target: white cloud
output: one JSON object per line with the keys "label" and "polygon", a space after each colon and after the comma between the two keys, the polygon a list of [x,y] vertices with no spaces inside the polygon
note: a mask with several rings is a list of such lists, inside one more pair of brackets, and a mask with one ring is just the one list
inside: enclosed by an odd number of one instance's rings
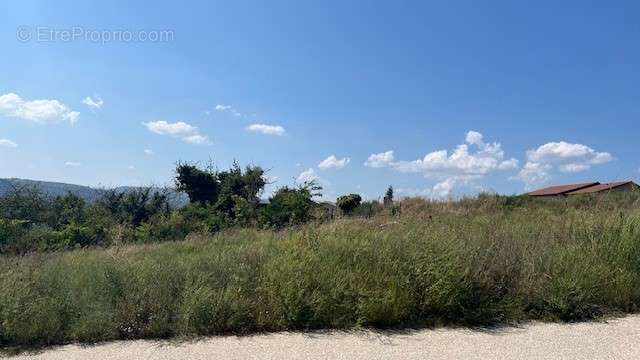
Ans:
{"label": "white cloud", "polygon": [[127,168],[130,170],[135,170],[135,166],[131,165],[130,164]]}
{"label": "white cloud", "polygon": [[326,191],[326,187],[331,185],[331,182],[319,176],[313,168],[310,168],[300,173],[300,175],[296,178],[296,182],[300,184],[307,182],[315,181],[317,183],[321,184],[325,189]]}
{"label": "white cloud", "polygon": [[189,136],[197,132],[197,128],[193,126],[181,121],[174,123],[170,123],[166,121],[162,120],[158,121],[143,123],[149,130],[155,133],[163,135],[172,135],[181,137],[184,136]]}
{"label": "white cloud", "polygon": [[67,121],[72,124],[78,121],[80,113],[75,111],[71,111],[66,105],[56,100],[50,100],[46,99],[27,101],[23,99],[15,93],[8,93],[0,96],[0,115],[14,117],[39,123],[50,123]]}
{"label": "white cloud", "polygon": [[83,98],[82,103],[92,108],[99,109],[103,106],[104,102],[98,95],[94,98],[88,96],[84,100]]}
{"label": "white cloud", "polygon": [[568,164],[579,164],[592,165],[606,163],[613,159],[610,153],[606,152],[597,152],[588,146],[581,144],[568,143],[564,141],[552,142],[542,145],[536,149],[527,151],[527,159],[532,162],[543,163]]}
{"label": "white cloud", "polygon": [[181,121],[172,123],[162,120],[144,123],[141,123],[150,131],[162,135],[167,135],[178,138],[186,142],[193,144],[207,144],[210,142],[208,138],[200,134],[198,128],[196,127]]}
{"label": "white cloud", "polygon": [[65,161],[65,166],[74,167],[80,167],[82,164],[80,162],[68,161],[66,163]]}
{"label": "white cloud", "polygon": [[588,170],[591,166],[587,164],[575,163],[570,163],[572,164],[567,164],[559,165],[558,168],[560,172],[567,173],[574,173]]}
{"label": "white cloud", "polygon": [[430,188],[421,189],[415,188],[398,188],[394,190],[394,195],[398,198],[405,198],[414,197],[429,198],[431,197],[432,189]]}
{"label": "white cloud", "polygon": [[154,154],[154,152],[150,149],[145,149],[144,151],[144,155],[145,154],[149,156],[155,155]]}
{"label": "white cloud", "polygon": [[392,150],[381,153],[375,154],[371,154],[368,158],[364,165],[368,167],[375,168],[381,168],[386,166],[393,162],[394,158],[393,150]]}
{"label": "white cloud", "polygon": [[339,169],[343,168],[350,162],[350,158],[345,157],[341,159],[337,159],[335,155],[330,156],[319,163],[318,168],[322,170],[327,170],[332,168]]}
{"label": "white cloud", "polygon": [[605,152],[598,152],[588,146],[581,144],[570,143],[563,141],[558,142],[550,142],[542,145],[535,149],[527,151],[527,162],[518,174],[511,179],[518,179],[524,182],[527,189],[531,188],[535,185],[543,184],[551,179],[555,171],[566,173],[574,173],[588,170],[594,165],[604,164],[613,160],[612,154]]}
{"label": "white cloud", "polygon": [[518,179],[522,181],[526,184],[526,188],[529,189],[535,184],[539,184],[547,182],[551,177],[550,172],[552,169],[551,165],[532,162],[527,162],[523,168],[520,171],[517,176],[512,177],[511,179]]}
{"label": "white cloud", "polygon": [[0,139],[0,147],[9,147],[14,148],[18,146],[14,141],[7,139]]}
{"label": "white cloud", "polygon": [[248,125],[247,130],[262,133],[266,135],[270,135],[281,136],[285,134],[285,128],[281,126],[277,125],[255,124],[253,124],[249,126]]}
{"label": "white cloud", "polygon": [[399,198],[408,197],[418,197],[434,199],[440,199],[447,198],[453,195],[456,188],[460,186],[468,185],[475,177],[464,176],[454,177],[445,178],[444,180],[437,183],[432,187],[423,189],[403,188],[396,189],[396,193]]}
{"label": "white cloud", "polygon": [[456,183],[456,179],[454,178],[448,178],[443,181],[436,184],[433,188],[432,194],[437,197],[441,197],[442,198],[450,196]]}
{"label": "white cloud", "polygon": [[195,134],[182,138],[183,141],[193,144],[200,145],[207,144],[209,143],[209,139],[205,136],[199,134]]}
{"label": "white cloud", "polygon": [[513,158],[511,158],[511,159],[500,162],[499,167],[498,165],[498,170],[504,170],[517,169],[519,165],[519,161],[517,159]]}
{"label": "white cloud", "polygon": [[466,135],[465,140],[467,143],[479,146],[481,147],[484,146],[483,136],[481,133],[474,131],[469,131]]}
{"label": "white cloud", "polygon": [[241,117],[242,115],[241,113],[231,106],[229,105],[227,105],[217,104],[214,109],[217,111],[224,112],[228,112],[237,117]]}
{"label": "white cloud", "polygon": [[296,180],[298,183],[302,183],[314,181],[318,181],[320,179],[319,177],[313,168],[309,168],[301,173],[297,178]]}
{"label": "white cloud", "polygon": [[[517,168],[519,160],[512,158],[504,160],[505,156],[500,143],[495,142],[491,143],[485,143],[483,139],[483,135],[474,131],[469,131],[465,138],[466,144],[458,145],[454,151],[450,153],[446,150],[438,150],[427,154],[421,159],[410,161],[405,161],[391,162],[390,165],[398,171],[410,173],[413,172],[422,173],[426,176],[446,176],[473,175],[484,175],[499,170],[507,170]],[[472,145],[473,149],[469,149]]]}
{"label": "white cloud", "polygon": [[458,145],[451,153],[446,150],[437,150],[426,154],[423,158],[411,161],[395,161],[392,151],[370,155],[364,166],[379,168],[389,167],[397,171],[405,173],[420,173],[429,178],[435,178],[439,180],[431,189],[412,191],[420,196],[428,196],[432,198],[439,198],[451,196],[455,188],[460,185],[473,185],[473,181],[481,179],[492,172],[517,169],[519,164],[518,160],[514,158],[506,158],[500,143],[496,142],[486,143],[482,134],[476,131],[468,131],[465,137],[465,143]]}

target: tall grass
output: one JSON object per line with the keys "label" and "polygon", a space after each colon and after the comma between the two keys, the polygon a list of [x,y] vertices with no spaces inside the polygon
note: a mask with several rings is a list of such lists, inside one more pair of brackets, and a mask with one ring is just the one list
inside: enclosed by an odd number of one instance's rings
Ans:
{"label": "tall grass", "polygon": [[403,202],[399,216],[383,215],[368,219],[352,218],[319,225],[307,225],[278,232],[250,229],[233,230],[214,235],[193,235],[183,242],[90,249],[16,257],[0,257],[0,340],[2,346],[25,346],[55,344],[76,341],[89,342],[116,339],[150,338],[323,328],[426,326],[436,324],[486,325],[533,319],[570,321],[588,319],[611,313],[635,311],[640,301],[640,212],[635,202],[627,205],[623,211],[610,206],[577,206],[557,203],[514,205],[499,197],[443,203],[412,200]]}

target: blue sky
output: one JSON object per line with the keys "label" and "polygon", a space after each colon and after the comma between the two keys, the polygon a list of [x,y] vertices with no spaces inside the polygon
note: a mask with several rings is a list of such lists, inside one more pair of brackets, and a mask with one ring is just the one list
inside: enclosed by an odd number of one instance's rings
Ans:
{"label": "blue sky", "polygon": [[169,183],[176,160],[204,161],[210,158],[222,169],[234,161],[266,167],[276,186],[318,177],[328,198],[353,191],[377,199],[391,183],[403,195],[460,196],[485,189],[510,194],[546,184],[591,180],[638,179],[640,164],[638,158],[640,58],[640,3],[632,1],[602,2],[580,1],[551,2],[461,1],[305,1],[153,2],[109,1],[102,4],[73,2],[5,1],[0,6],[0,177],[18,177],[104,186]]}

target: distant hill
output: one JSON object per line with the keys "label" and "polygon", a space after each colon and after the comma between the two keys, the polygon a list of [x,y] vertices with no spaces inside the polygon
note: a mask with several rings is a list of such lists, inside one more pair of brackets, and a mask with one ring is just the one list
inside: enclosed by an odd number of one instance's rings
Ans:
{"label": "distant hill", "polygon": [[8,192],[15,188],[22,188],[27,187],[32,188],[36,188],[45,193],[51,196],[62,196],[70,192],[88,201],[95,201],[101,194],[102,190],[96,189],[86,186],[72,184],[24,179],[11,178],[9,179],[0,179],[0,196],[2,196]]}
{"label": "distant hill", "polygon": [[[0,179],[0,197],[16,188],[22,188],[27,187],[40,189],[40,191],[53,197],[58,196],[63,196],[70,192],[80,197],[89,202],[95,201],[104,193],[105,189],[94,188],[87,186],[73,184],[14,178]],[[172,205],[177,206],[182,206],[188,203],[188,197],[183,193],[172,190],[170,196]],[[130,191],[136,189],[136,187],[126,186],[115,187],[116,190],[125,191]]]}

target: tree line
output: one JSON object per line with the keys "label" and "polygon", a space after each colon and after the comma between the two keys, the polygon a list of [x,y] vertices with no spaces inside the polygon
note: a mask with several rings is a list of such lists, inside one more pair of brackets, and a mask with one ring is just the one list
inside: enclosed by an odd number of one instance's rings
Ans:
{"label": "tree line", "polygon": [[[265,170],[258,166],[242,167],[235,161],[229,169],[219,171],[211,162],[202,166],[198,163],[178,162],[175,169],[175,190],[186,193],[190,203],[179,207],[172,205],[172,192],[167,189],[150,187],[132,188],[124,190],[107,190],[95,201],[89,202],[70,192],[63,196],[52,197],[33,187],[15,188],[0,198],[0,253],[12,253],[19,254],[35,251],[48,251],[89,246],[107,246],[115,244],[136,242],[141,243],[182,240],[192,233],[213,233],[230,227],[257,227],[278,229],[311,221],[327,221],[337,215],[352,216],[371,216],[382,206],[375,201],[363,202],[359,194],[350,194],[339,197],[335,205],[316,201],[322,197],[322,187],[315,182],[279,187],[266,202],[260,199],[267,184]],[[393,191],[390,187],[384,200],[393,197]]]}

